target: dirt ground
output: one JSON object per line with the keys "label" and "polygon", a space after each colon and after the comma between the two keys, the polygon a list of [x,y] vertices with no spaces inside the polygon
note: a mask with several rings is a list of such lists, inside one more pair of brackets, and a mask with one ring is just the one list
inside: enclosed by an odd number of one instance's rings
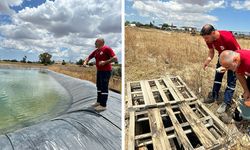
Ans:
{"label": "dirt ground", "polygon": [[[215,72],[215,68],[218,58],[217,53],[205,72],[202,68],[203,63],[207,56],[208,49],[202,37],[198,35],[193,36],[188,33],[181,33],[157,30],[158,29],[149,29],[133,27],[125,27],[125,83],[128,81],[132,81],[152,79],[164,76],[168,74],[179,75],[191,89],[201,100],[205,98],[211,90]],[[246,121],[236,123],[230,118],[233,111],[234,111],[235,105],[225,114],[221,115],[217,114],[216,111],[219,105],[216,103],[206,106],[219,117],[225,119],[229,122],[228,126],[232,135],[231,138],[237,139],[237,144],[232,149],[249,149],[250,147],[246,148],[245,142],[249,144],[250,142],[250,138],[247,133],[247,129],[250,125],[250,123]],[[237,39],[242,48],[250,48],[250,40],[242,39]],[[237,100],[243,91],[237,80],[237,87],[234,96],[234,100]],[[222,93],[225,89],[226,81],[226,75],[221,89]],[[125,118],[127,119],[128,115],[126,112]],[[127,120],[125,122],[127,126]],[[222,101],[223,97],[220,98]]]}

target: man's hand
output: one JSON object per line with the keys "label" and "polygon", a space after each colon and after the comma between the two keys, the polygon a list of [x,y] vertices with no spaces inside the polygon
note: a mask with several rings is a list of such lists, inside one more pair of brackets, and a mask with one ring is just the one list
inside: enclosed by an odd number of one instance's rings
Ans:
{"label": "man's hand", "polygon": [[245,75],[250,77],[250,73],[249,72],[245,72]]}
{"label": "man's hand", "polygon": [[205,71],[211,61],[212,60],[211,57],[208,57],[205,61],[203,67],[203,68]]}
{"label": "man's hand", "polygon": [[90,67],[86,64],[88,64],[88,61],[86,60],[84,61],[82,66],[85,67]]}
{"label": "man's hand", "polygon": [[208,66],[208,65],[210,62],[206,60],[203,65],[203,69],[206,70]]}
{"label": "man's hand", "polygon": [[103,66],[106,65],[107,62],[105,61],[100,61],[99,64],[99,66]]}
{"label": "man's hand", "polygon": [[83,64],[83,66],[86,66],[88,62],[86,61],[84,61]]}
{"label": "man's hand", "polygon": [[224,73],[228,70],[227,69],[221,66],[222,67],[220,67],[215,70],[219,73]]}
{"label": "man's hand", "polygon": [[250,95],[249,91],[245,92],[244,92],[243,96],[244,100],[244,104],[245,106],[250,108]]}
{"label": "man's hand", "polygon": [[243,97],[245,101],[249,98],[250,98],[250,92],[249,91],[245,91],[243,95]]}

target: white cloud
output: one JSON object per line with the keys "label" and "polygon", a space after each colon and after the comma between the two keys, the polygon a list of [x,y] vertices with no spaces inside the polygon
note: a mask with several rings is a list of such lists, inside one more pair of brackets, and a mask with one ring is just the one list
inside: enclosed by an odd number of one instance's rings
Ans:
{"label": "white cloud", "polygon": [[[106,43],[118,53],[121,51],[121,2],[116,0],[105,1],[95,0],[90,1],[86,0],[62,0],[48,1],[48,0],[40,6],[31,8],[27,7],[17,13],[12,14],[12,23],[10,24],[0,25],[0,33],[4,38],[0,40],[0,47],[20,50],[30,52],[50,52],[58,59],[62,58],[68,60],[75,60],[81,57],[86,57],[94,48],[94,42],[97,37],[105,37]],[[62,48],[66,48],[66,50],[62,50]]]}
{"label": "white cloud", "polygon": [[15,11],[9,8],[12,6],[18,6],[22,4],[23,0],[1,0],[0,3],[0,14],[13,14],[14,12]]}
{"label": "white cloud", "polygon": [[233,1],[231,4],[232,7],[236,9],[243,9],[250,10],[250,0],[247,0],[243,1]]}
{"label": "white cloud", "polygon": [[199,27],[206,23],[213,23],[219,20],[218,19],[218,18],[209,14],[211,11],[217,8],[223,8],[225,4],[224,0],[217,1],[213,0],[208,1],[204,0],[178,0],[162,1],[149,0],[145,1],[134,1],[132,6],[141,16],[148,17],[153,19],[149,21],[158,20],[161,22],[172,23],[179,25],[197,26]]}

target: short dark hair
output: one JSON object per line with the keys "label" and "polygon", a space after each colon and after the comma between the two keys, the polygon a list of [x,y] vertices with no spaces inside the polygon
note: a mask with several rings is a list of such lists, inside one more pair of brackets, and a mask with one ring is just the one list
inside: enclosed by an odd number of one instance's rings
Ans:
{"label": "short dark hair", "polygon": [[203,26],[200,32],[201,37],[202,36],[206,35],[210,35],[214,30],[215,32],[215,28],[210,24],[207,24]]}

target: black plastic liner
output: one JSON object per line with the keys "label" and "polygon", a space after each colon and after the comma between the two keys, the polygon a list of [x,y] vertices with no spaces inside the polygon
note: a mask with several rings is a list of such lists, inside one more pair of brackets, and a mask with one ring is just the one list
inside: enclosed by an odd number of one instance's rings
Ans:
{"label": "black plastic liner", "polygon": [[107,107],[107,110],[99,113],[95,112],[93,108],[89,106],[96,101],[96,85],[90,82],[74,78],[48,70],[45,70],[53,77],[72,95],[72,103],[64,114],[51,120],[42,122],[38,124],[21,129],[14,132],[3,135],[0,135],[0,149],[3,150],[64,150],[80,150],[84,149],[91,150],[121,150],[121,95],[110,91]]}

